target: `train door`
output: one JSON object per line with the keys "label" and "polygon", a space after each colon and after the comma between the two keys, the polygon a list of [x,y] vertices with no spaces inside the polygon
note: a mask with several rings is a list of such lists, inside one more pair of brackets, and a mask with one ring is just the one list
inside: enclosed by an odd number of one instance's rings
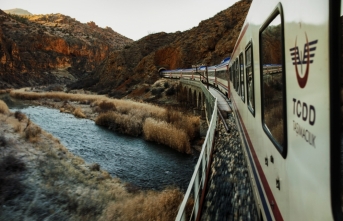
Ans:
{"label": "train door", "polygon": [[[343,74],[342,70],[343,60],[342,37],[343,0],[339,1],[330,1],[330,13],[329,17],[330,25],[330,35],[329,37],[330,41],[329,45],[330,51],[330,107],[331,111],[330,115],[331,135],[331,187],[332,209],[334,220],[343,220],[342,210],[343,206],[342,202],[343,196],[343,165],[342,167],[343,159]],[[336,122],[340,119],[339,123]]]}

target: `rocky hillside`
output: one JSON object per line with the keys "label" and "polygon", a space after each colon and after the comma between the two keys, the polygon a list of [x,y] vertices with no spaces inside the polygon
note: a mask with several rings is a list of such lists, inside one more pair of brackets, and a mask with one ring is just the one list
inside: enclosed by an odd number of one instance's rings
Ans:
{"label": "rocky hillside", "polygon": [[110,51],[119,50],[132,43],[133,41],[117,33],[108,27],[104,28],[98,27],[93,21],[86,24],[81,23],[70,17],[60,14],[38,15],[21,15],[7,14],[0,10],[0,88],[29,86],[53,83],[69,83],[76,80],[80,77],[92,72],[109,54]]}
{"label": "rocky hillside", "polygon": [[165,33],[158,33],[146,36],[121,50],[112,52],[104,62],[98,66],[94,75],[90,76],[76,84],[70,85],[74,88],[85,88],[102,93],[108,93],[113,96],[118,97],[122,97],[131,93],[135,93],[141,89],[141,83],[146,83],[150,84],[159,78],[158,71],[159,67],[164,67],[168,69],[183,68],[191,67],[192,64],[203,63],[210,65],[217,64],[224,58],[230,56],[243,24],[251,3],[251,0],[243,0],[236,3],[231,7],[220,12],[212,18],[200,22],[198,26],[184,32],[178,32],[169,34]]}

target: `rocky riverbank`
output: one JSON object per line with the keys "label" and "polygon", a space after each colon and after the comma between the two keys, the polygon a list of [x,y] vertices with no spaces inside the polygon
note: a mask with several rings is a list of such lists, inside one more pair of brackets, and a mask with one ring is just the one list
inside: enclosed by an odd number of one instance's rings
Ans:
{"label": "rocky riverbank", "polygon": [[205,221],[227,220],[231,221],[242,220],[258,220],[258,216],[253,195],[252,188],[250,182],[248,170],[239,135],[234,118],[232,115],[226,121],[229,127],[229,133],[227,133],[222,122],[219,123],[218,128],[218,134],[216,138],[213,154],[211,169],[211,173],[207,185],[207,191],[202,210],[202,216],[201,220]]}

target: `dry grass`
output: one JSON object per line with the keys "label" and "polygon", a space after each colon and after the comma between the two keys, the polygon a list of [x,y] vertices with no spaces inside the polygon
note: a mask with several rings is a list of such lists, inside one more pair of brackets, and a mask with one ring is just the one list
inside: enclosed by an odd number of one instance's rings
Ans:
{"label": "dry grass", "polygon": [[25,133],[25,138],[29,140],[31,142],[36,142],[38,138],[38,135],[41,134],[42,131],[40,127],[36,126],[37,125],[30,124],[27,128],[26,126]]}
{"label": "dry grass", "polygon": [[104,126],[110,129],[121,133],[130,135],[134,136],[138,136],[141,135],[142,131],[142,119],[140,116],[129,114],[122,114],[115,112],[114,111],[102,113],[96,118],[95,122],[97,125]]}
{"label": "dry grass", "polygon": [[154,119],[150,118],[146,119],[144,124],[143,129],[145,137],[146,140],[153,141],[172,147],[172,148],[177,150],[177,151],[189,154],[191,153],[191,149],[189,141],[189,138],[185,131],[177,128],[171,124],[168,123],[163,121],[158,121]]}
{"label": "dry grass", "polygon": [[61,92],[48,92],[42,93],[30,92],[18,90],[13,90],[10,92],[10,96],[20,99],[29,100],[36,100],[44,98],[53,99],[58,99],[66,101],[67,100],[73,101],[88,102],[92,102],[102,98],[106,98],[107,97],[98,95],[80,94],[72,94]]}
{"label": "dry grass", "polygon": [[[150,104],[145,103],[141,103],[129,100],[125,100],[111,99],[117,109],[117,112],[124,114],[129,114],[130,112],[135,113],[140,113],[139,115],[143,117],[146,116],[150,116],[155,118],[160,119],[164,117],[166,111],[164,108],[160,107]],[[102,102],[102,100],[100,100],[96,103],[98,103]]]}
{"label": "dry grass", "polygon": [[79,108],[75,108],[75,110],[73,112],[74,116],[78,117],[79,118],[86,118],[86,116],[83,112],[81,108],[77,107]]}
{"label": "dry grass", "polygon": [[20,111],[16,111],[14,114],[14,116],[19,122],[27,118],[25,114],[24,114]]}
{"label": "dry grass", "polygon": [[1,91],[0,89],[0,94],[3,94],[10,93],[12,89],[2,89]]}
{"label": "dry grass", "polygon": [[161,192],[155,192],[151,191],[147,192],[143,192],[128,199],[121,203],[112,203],[107,207],[105,215],[103,216],[101,220],[133,221],[137,221],[156,220],[164,221],[175,220],[178,210],[178,208],[181,203],[183,199],[183,194],[177,189],[167,189]]}
{"label": "dry grass", "polygon": [[166,114],[165,121],[172,124],[177,128],[186,131],[187,134],[192,141],[195,138],[199,135],[200,125],[200,117],[187,115],[181,112],[169,109],[167,109]]}
{"label": "dry grass", "polygon": [[0,100],[0,113],[3,114],[9,114],[10,112],[8,107],[6,103],[2,100]]}
{"label": "dry grass", "polygon": [[116,111],[116,108],[114,102],[112,101],[106,100],[108,101],[104,100],[103,101],[98,104],[98,105],[102,112],[112,111]]}

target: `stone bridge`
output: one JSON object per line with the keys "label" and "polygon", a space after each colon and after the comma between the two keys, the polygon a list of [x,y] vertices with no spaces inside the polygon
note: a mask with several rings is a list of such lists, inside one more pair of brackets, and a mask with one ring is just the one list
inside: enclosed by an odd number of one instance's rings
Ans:
{"label": "stone bridge", "polygon": [[182,98],[183,102],[187,102],[193,109],[194,113],[201,115],[203,118],[206,115],[207,120],[211,119],[211,118],[213,111],[215,98],[211,95],[204,85],[199,82],[194,81],[190,80],[181,79],[180,81],[181,83],[180,96],[184,97]]}

